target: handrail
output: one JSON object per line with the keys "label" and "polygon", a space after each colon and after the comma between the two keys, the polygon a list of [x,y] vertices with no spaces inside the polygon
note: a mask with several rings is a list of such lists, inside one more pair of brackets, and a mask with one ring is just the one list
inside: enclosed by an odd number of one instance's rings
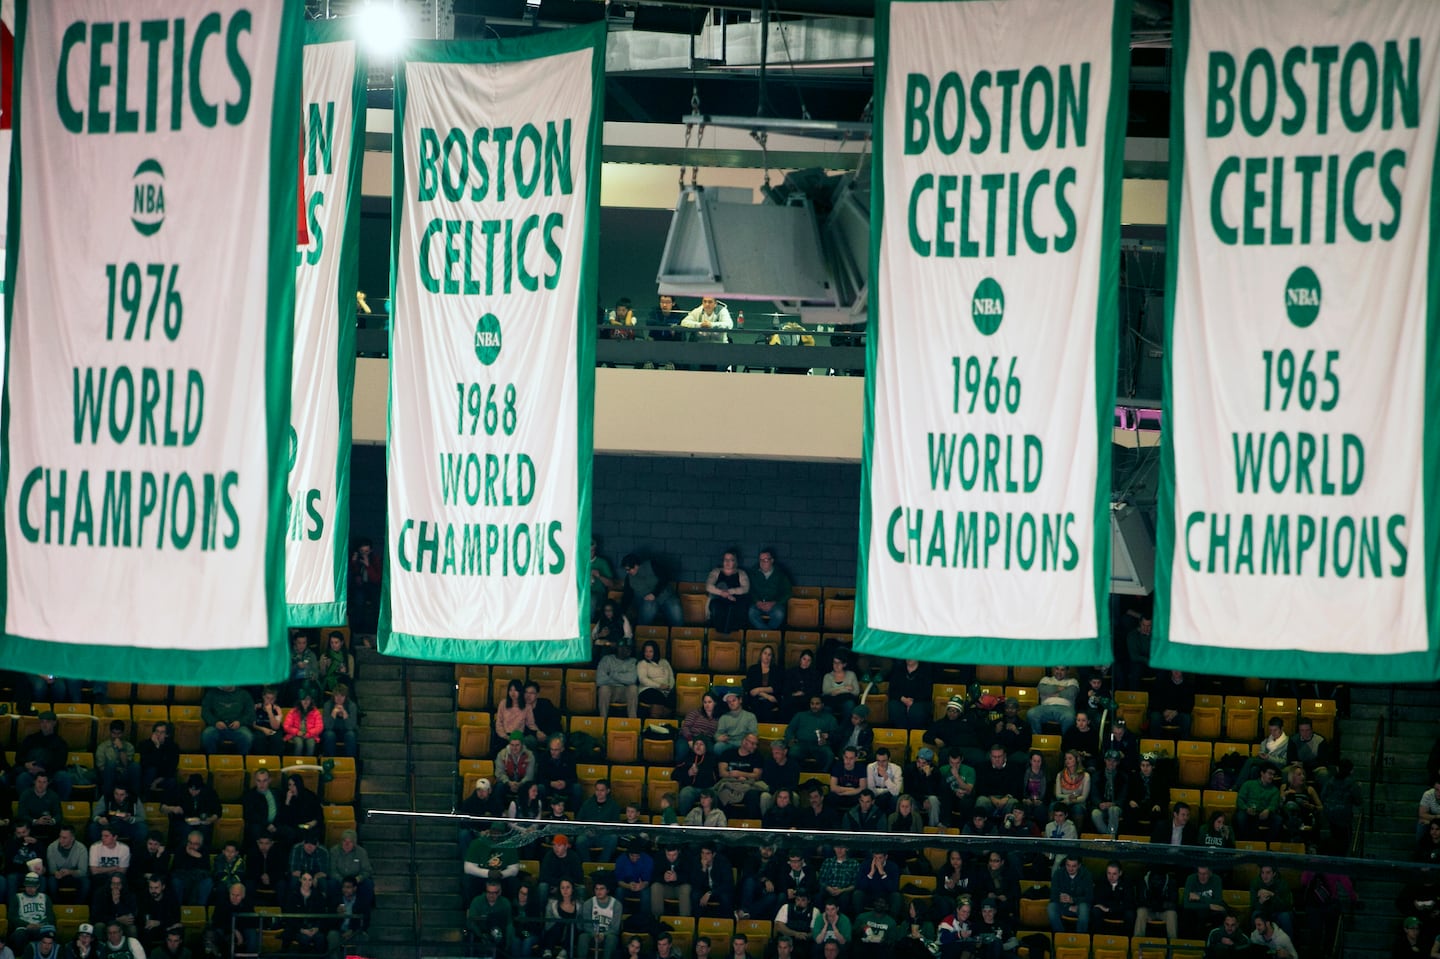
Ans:
{"label": "handrail", "polygon": [[[1375,729],[1371,743],[1371,758],[1369,790],[1368,800],[1357,813],[1358,822],[1352,838],[1352,850],[1356,856],[1364,856],[1364,834],[1368,821],[1367,810],[1373,809],[1377,800],[1377,788],[1384,775],[1386,741],[1385,730],[1385,719],[1376,719]],[[1394,690],[1390,689],[1391,705],[1386,711],[1386,715],[1393,714]]]}
{"label": "handrail", "polygon": [[[422,900],[416,865],[418,861],[418,820],[412,818],[409,824],[409,836],[410,850],[409,857],[412,882],[412,906],[415,923],[414,927],[417,933],[415,945],[416,959],[420,959],[422,952],[421,943],[424,927]],[[412,723],[404,722],[405,764],[409,795],[409,804],[412,810],[416,809],[415,762]],[[401,660],[401,677],[405,700],[405,713],[407,717],[413,715],[413,699],[411,679],[408,661]]]}

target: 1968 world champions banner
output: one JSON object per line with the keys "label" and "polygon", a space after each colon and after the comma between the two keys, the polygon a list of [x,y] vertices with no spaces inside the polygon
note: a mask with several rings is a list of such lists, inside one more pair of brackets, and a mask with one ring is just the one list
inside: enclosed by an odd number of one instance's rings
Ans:
{"label": "1968 world champions banner", "polygon": [[587,309],[595,300],[605,24],[528,38],[419,45],[397,67],[392,255],[393,277],[388,463],[389,495],[386,577],[379,642],[385,653],[464,662],[515,663],[574,661],[588,656],[588,553],[592,443],[594,330]]}

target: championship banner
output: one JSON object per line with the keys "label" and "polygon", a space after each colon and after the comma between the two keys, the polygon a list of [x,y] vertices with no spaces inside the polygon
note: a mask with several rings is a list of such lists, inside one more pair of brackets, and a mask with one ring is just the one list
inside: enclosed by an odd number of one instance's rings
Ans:
{"label": "championship banner", "polygon": [[587,659],[594,334],[591,306],[597,301],[598,222],[605,27],[599,23],[535,37],[421,44],[398,65],[396,81],[388,467],[388,537],[378,642],[383,653],[460,662],[508,663],[569,662]]}
{"label": "championship banner", "polygon": [[1435,187],[1440,106],[1440,5],[1426,0],[1176,0],[1172,114],[1165,410],[1152,659],[1157,666],[1215,673],[1373,682],[1430,681],[1440,676],[1440,601],[1436,594],[1440,471],[1440,274],[1435,265],[1440,209]]}
{"label": "championship banner", "polygon": [[286,591],[291,626],[345,625],[348,564],[351,416],[355,363],[355,291],[357,287],[360,184],[366,102],[366,69],[356,41],[334,21],[307,23],[303,82],[301,171],[307,240],[296,254],[295,345],[289,442],[289,521],[287,526]]}
{"label": "championship banner", "polygon": [[262,683],[284,677],[288,661],[284,586],[285,434],[289,411],[295,272],[296,155],[301,83],[300,0],[21,0],[16,11],[15,121],[10,187],[6,290],[8,357],[3,436],[3,662],[8,669],[91,679],[169,683]]}
{"label": "championship banner", "polygon": [[999,0],[967,2],[888,0],[877,11],[876,165],[873,172],[871,300],[855,648],[870,654],[938,661],[1040,665],[1109,662],[1109,506],[1119,249],[1119,218],[1128,72],[1129,8],[1125,0]]}

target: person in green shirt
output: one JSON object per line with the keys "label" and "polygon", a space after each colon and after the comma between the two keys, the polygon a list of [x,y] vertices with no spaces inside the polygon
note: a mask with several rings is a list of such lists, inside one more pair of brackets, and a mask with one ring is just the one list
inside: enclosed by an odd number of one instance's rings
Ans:
{"label": "person in green shirt", "polygon": [[838,900],[832,897],[825,905],[822,912],[817,914],[812,923],[812,937],[816,944],[817,949],[823,949],[823,945],[828,942],[836,942],[843,951],[851,940],[852,926],[849,918],[840,913]]}
{"label": "person in green shirt", "polygon": [[1222,922],[1226,910],[1221,879],[1206,865],[1199,865],[1195,872],[1186,878],[1180,898],[1182,913],[1182,933],[1188,938],[1205,938],[1212,927]]}
{"label": "person in green shirt", "polygon": [[599,540],[592,537],[590,547],[590,579],[591,613],[592,620],[608,596],[609,590],[621,588],[621,580],[616,579],[612,565],[599,551]]}
{"label": "person in green shirt", "polygon": [[501,895],[501,884],[499,879],[487,879],[483,893],[473,899],[467,911],[467,927],[472,940],[481,953],[497,955],[502,952],[513,936],[512,909],[509,900]]}
{"label": "person in green shirt", "polygon": [[1236,829],[1239,836],[1245,839],[1255,839],[1262,831],[1269,833],[1280,809],[1280,791],[1276,782],[1276,769],[1272,764],[1261,768],[1258,778],[1247,781],[1240,787],[1237,800]]}
{"label": "person in green shirt", "polygon": [[785,625],[787,605],[792,591],[792,583],[787,574],[776,565],[774,548],[767,546],[761,549],[757,558],[757,567],[749,573],[751,605],[747,615],[751,627],[758,630],[779,630]]}
{"label": "person in green shirt", "polygon": [[855,942],[854,952],[857,959],[883,959],[902,936],[901,923],[890,914],[889,906],[886,898],[877,896],[873,899],[869,910],[860,914],[854,922]]}

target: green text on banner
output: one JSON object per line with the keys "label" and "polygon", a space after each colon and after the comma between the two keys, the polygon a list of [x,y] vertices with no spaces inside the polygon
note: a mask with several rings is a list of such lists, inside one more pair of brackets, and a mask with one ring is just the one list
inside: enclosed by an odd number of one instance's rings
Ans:
{"label": "green text on banner", "polygon": [[464,662],[513,663],[576,661],[588,657],[587,559],[592,446],[594,330],[587,316],[595,299],[605,25],[599,24],[530,38],[421,45],[398,65],[396,91],[388,468],[387,559],[379,631],[385,653]]}
{"label": "green text on banner", "polygon": [[1440,6],[1428,0],[1228,0],[1176,4],[1169,228],[1165,424],[1158,534],[1157,599],[1152,658],[1157,665],[1215,673],[1364,681],[1432,680],[1440,674],[1436,565],[1440,440],[1440,273],[1435,268],[1437,128],[1440,124]]}
{"label": "green text on banner", "polygon": [[169,683],[270,682],[285,675],[287,622],[284,590],[285,440],[290,390],[301,57],[299,0],[195,0],[180,7],[164,0],[48,0],[18,4],[6,296],[9,312],[3,478],[4,656],[7,668],[72,677]]}
{"label": "green text on banner", "polygon": [[302,168],[309,243],[296,253],[295,349],[289,441],[289,509],[286,533],[286,590],[291,626],[341,625],[345,624],[348,556],[351,414],[355,364],[353,295],[357,287],[360,182],[365,118],[366,70],[356,41],[334,23],[307,23],[304,69]]}
{"label": "green text on banner", "polygon": [[877,141],[872,204],[872,276],[876,277],[869,345],[855,648],[894,657],[1034,665],[1109,662],[1109,483],[1118,277],[1119,209],[1128,68],[1129,8],[1125,0],[1004,0],[1000,2],[891,2],[881,3],[877,21]]}

